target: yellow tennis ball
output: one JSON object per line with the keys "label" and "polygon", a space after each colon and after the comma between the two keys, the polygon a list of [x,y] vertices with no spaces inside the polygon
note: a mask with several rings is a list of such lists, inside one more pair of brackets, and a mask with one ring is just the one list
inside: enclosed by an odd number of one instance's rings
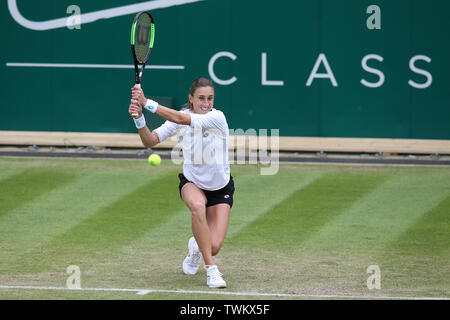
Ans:
{"label": "yellow tennis ball", "polygon": [[153,166],[157,166],[160,165],[161,161],[161,157],[157,154],[151,154],[148,158],[148,160],[149,164]]}

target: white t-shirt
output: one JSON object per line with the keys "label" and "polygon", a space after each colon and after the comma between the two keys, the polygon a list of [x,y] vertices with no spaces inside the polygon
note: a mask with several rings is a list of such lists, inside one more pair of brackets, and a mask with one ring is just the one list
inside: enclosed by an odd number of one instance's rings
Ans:
{"label": "white t-shirt", "polygon": [[181,125],[168,121],[158,128],[154,130],[157,134],[160,142],[177,133],[178,142],[183,151],[183,173],[187,179],[195,184],[202,189],[211,191],[218,190],[227,185],[230,179],[230,171],[228,159],[228,139],[229,135],[228,126],[225,116],[222,112],[213,108],[208,114],[196,114],[187,109],[180,112],[190,114],[191,118],[191,125]]}

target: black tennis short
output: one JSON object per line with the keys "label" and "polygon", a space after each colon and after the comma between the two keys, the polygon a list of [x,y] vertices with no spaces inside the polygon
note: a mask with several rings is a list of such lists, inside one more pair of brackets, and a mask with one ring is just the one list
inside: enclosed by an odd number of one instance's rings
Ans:
{"label": "black tennis short", "polygon": [[[230,176],[230,180],[228,184],[224,187],[218,190],[214,191],[210,191],[201,189],[204,193],[207,199],[206,207],[208,207],[223,203],[229,204],[231,209],[233,204],[234,186],[234,181],[232,176]],[[183,186],[187,183],[192,182],[188,180],[181,172],[179,175],[180,182],[179,186],[180,198],[181,196],[181,190]]]}

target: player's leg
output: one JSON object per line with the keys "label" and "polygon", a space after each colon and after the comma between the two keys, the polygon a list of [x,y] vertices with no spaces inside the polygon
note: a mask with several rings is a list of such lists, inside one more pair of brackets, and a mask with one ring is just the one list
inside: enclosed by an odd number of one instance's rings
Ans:
{"label": "player's leg", "polygon": [[211,234],[212,248],[212,254],[213,256],[217,255],[221,248],[227,232],[231,208],[233,205],[233,199],[235,190],[233,177],[230,177],[229,183],[222,189],[212,192],[205,192],[208,199],[207,215],[207,219]]}
{"label": "player's leg", "polygon": [[201,252],[206,265],[215,265],[211,252],[211,235],[206,216],[206,206],[207,200],[202,190],[200,189],[192,183],[186,183],[181,190],[181,195],[183,200],[192,213],[192,231],[199,248]]}
{"label": "player's leg", "polygon": [[[213,206],[207,207],[207,220],[211,235],[212,255],[216,255],[219,251],[224,241],[228,226],[228,222],[230,213],[230,205],[221,203]],[[207,285],[212,288],[226,288],[227,286],[222,274],[216,265],[205,265],[207,276]]]}
{"label": "player's leg", "polygon": [[225,238],[227,232],[230,214],[231,209],[229,204],[222,203],[213,206],[207,207],[206,212],[207,222],[210,230],[211,236],[211,245],[212,257],[218,254],[221,248]]}

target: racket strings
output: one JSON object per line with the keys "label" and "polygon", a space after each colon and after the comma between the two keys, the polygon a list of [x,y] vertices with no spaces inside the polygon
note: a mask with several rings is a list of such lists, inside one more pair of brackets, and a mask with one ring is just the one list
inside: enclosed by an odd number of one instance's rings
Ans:
{"label": "racket strings", "polygon": [[151,19],[148,15],[144,14],[139,17],[137,22],[135,34],[134,48],[136,56],[138,62],[142,64],[146,62],[148,58],[151,48],[150,44],[152,43],[152,23]]}

